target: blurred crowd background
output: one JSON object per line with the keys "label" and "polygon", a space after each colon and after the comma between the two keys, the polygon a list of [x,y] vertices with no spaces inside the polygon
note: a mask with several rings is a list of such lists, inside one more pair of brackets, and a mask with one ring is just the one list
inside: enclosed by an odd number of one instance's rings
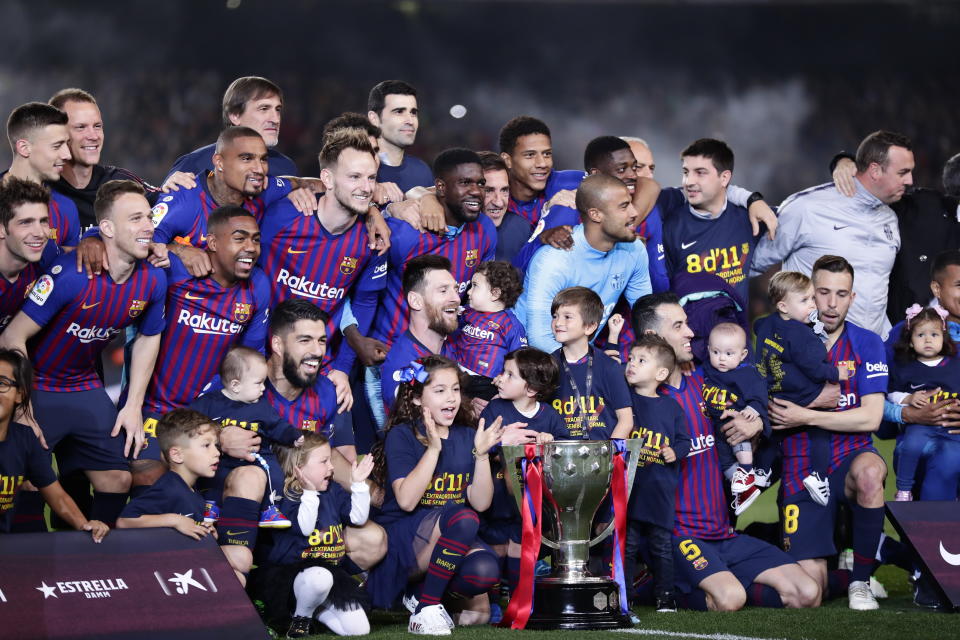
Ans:
{"label": "blurred crowd background", "polygon": [[[772,204],[799,189],[828,180],[828,162],[838,150],[853,151],[863,135],[882,127],[908,134],[915,141],[917,185],[939,187],[942,163],[960,149],[960,62],[954,38],[960,30],[960,8],[954,3],[922,2],[666,1],[526,2],[452,0],[379,2],[371,0],[131,0],[122,3],[103,1],[11,0],[3,4],[0,106],[5,112],[28,100],[45,100],[60,87],[80,86],[97,96],[105,121],[106,143],[102,162],[130,168],[152,182],[162,180],[176,156],[217,138],[223,89],[238,75],[263,75],[280,84],[286,96],[279,149],[297,161],[303,174],[314,174],[322,124],[347,109],[364,112],[367,92],[378,80],[404,78],[420,89],[421,125],[414,154],[428,160],[449,145],[495,150],[499,126],[521,112],[543,118],[553,129],[558,168],[582,168],[582,147],[596,134],[634,135],[648,139],[657,157],[656,177],[663,185],[679,185],[679,151],[696,137],[711,136],[728,140],[737,155],[734,182],[765,193]],[[463,119],[449,115],[456,103],[467,108]]]}

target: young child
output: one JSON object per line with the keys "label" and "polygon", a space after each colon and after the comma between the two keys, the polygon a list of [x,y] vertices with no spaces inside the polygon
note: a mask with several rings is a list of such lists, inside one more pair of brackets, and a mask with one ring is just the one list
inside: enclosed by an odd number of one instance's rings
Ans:
{"label": "young child", "polygon": [[[156,435],[164,458],[170,469],[149,488],[126,505],[117,521],[117,528],[170,527],[189,537],[197,540],[214,533],[213,525],[204,521],[205,500],[195,489],[198,478],[211,478],[215,475],[220,459],[218,444],[219,429],[206,415],[190,409],[176,409],[163,415],[157,424]],[[238,573],[242,583],[244,578]]]}
{"label": "young child", "polygon": [[37,435],[32,428],[13,420],[15,416],[32,416],[30,404],[33,373],[29,360],[18,350],[0,349],[0,533],[11,533],[14,505],[24,482],[30,482],[38,491],[41,498],[50,506],[52,511],[77,530],[90,531],[95,542],[100,542],[110,529],[106,524],[98,520],[87,520],[73,500],[62,488],[53,469],[49,452],[44,450]]}
{"label": "young child", "polygon": [[731,491],[734,497],[732,506],[737,516],[746,509],[760,496],[762,482],[757,479],[766,477],[765,470],[754,469],[753,450],[751,442],[747,441],[730,446],[722,435],[723,413],[729,409],[738,411],[750,420],[761,420],[765,434],[769,434],[769,421],[767,413],[767,388],[765,380],[748,360],[749,352],[746,346],[747,336],[741,326],[731,323],[720,323],[713,328],[708,339],[708,361],[703,363],[704,382],[702,392],[707,412],[714,423],[717,439],[718,453],[725,476],[731,480]]}
{"label": "young child", "polygon": [[[888,399],[895,403],[919,408],[928,402],[937,402],[949,398],[956,398],[960,389],[960,360],[956,356],[956,346],[947,334],[946,319],[949,312],[939,307],[923,308],[915,304],[907,310],[904,328],[895,346],[895,358],[891,367]],[[960,441],[960,436],[948,434],[942,427],[916,424],[905,425],[903,434],[897,444],[896,469],[897,501],[913,501],[913,487],[916,470],[924,449],[933,439],[944,438]]]}
{"label": "young child", "polygon": [[420,582],[418,596],[403,599],[412,612],[408,626],[410,633],[426,635],[449,635],[454,623],[441,601],[459,608],[458,625],[485,624],[489,618],[488,591],[499,582],[499,561],[477,536],[479,518],[476,512],[488,509],[494,492],[488,450],[502,439],[503,431],[499,418],[487,427],[482,419],[476,427],[469,407],[461,401],[461,372],[455,362],[435,354],[413,362],[403,373],[403,381],[388,422],[384,444],[375,448],[375,483],[386,488],[386,498],[378,522],[388,531],[387,557],[370,571],[368,585],[374,607],[390,607],[401,594],[408,581]]}
{"label": "young child", "polygon": [[[548,354],[532,347],[524,347],[505,355],[503,372],[493,381],[498,390],[498,397],[492,400],[481,414],[481,419],[491,425],[498,417],[504,425],[518,424],[531,432],[536,432],[535,441],[540,444],[570,437],[567,428],[559,413],[547,403],[558,387],[559,371],[555,360]],[[494,467],[494,494],[491,507],[481,515],[480,537],[500,556],[506,558],[504,591],[511,593],[519,580],[522,521],[514,499],[507,487],[502,459],[498,456],[493,459]]]}
{"label": "young child", "polygon": [[674,503],[679,471],[679,461],[689,454],[691,441],[682,409],[674,399],[657,394],[657,387],[668,379],[677,364],[674,350],[662,337],[647,333],[632,345],[626,369],[626,379],[633,389],[632,406],[634,426],[629,438],[639,438],[643,443],[629,504],[626,546],[627,566],[627,584],[632,586],[638,554],[646,543],[645,558],[653,570],[657,612],[677,611],[673,593],[674,583],[673,560],[671,545],[675,507]]}
{"label": "young child", "polygon": [[258,433],[264,441],[254,463],[224,454],[214,481],[203,484],[208,505],[205,521],[215,522],[218,511],[217,504],[220,499],[224,483],[230,472],[240,466],[257,464],[265,471],[268,484],[267,504],[260,517],[259,528],[288,528],[291,524],[275,506],[279,495],[274,490],[283,487],[283,475],[276,457],[269,445],[273,443],[297,447],[303,442],[304,434],[282,418],[263,396],[267,367],[264,356],[250,347],[234,346],[226,353],[220,367],[221,390],[204,394],[189,404],[190,408],[210,417],[222,426],[238,426]]}
{"label": "young child", "polygon": [[[796,272],[781,271],[773,276],[768,286],[768,294],[776,310],[768,316],[757,320],[754,327],[758,354],[758,370],[767,380],[769,396],[790,401],[802,406],[810,404],[820,393],[827,382],[837,383],[848,379],[850,372],[846,367],[835,367],[827,362],[826,335],[818,320],[812,282],[806,275]],[[829,501],[830,490],[826,475],[830,457],[830,433],[817,428],[807,427],[810,447],[811,474],[804,478],[803,484],[815,502],[825,506]]]}
{"label": "young child", "polygon": [[571,438],[597,440],[628,437],[633,425],[630,394],[619,364],[590,343],[603,317],[604,307],[598,293],[584,287],[571,287],[558,292],[551,304],[552,328],[555,338],[562,346],[552,354],[560,370],[560,386],[552,402],[553,406],[564,419]]}
{"label": "young child", "polygon": [[361,526],[369,519],[370,495],[366,481],[373,467],[373,458],[369,455],[352,464],[350,493],[332,481],[331,447],[327,438],[320,433],[306,432],[301,448],[278,447],[278,455],[284,475],[283,494],[279,509],[294,525],[289,528],[275,531],[257,548],[258,566],[251,579],[251,594],[265,603],[265,618],[272,624],[290,622],[286,638],[299,638],[310,634],[313,618],[338,635],[367,635],[371,629],[364,609],[367,605],[366,595],[340,564],[346,553],[343,528],[346,524]]}
{"label": "young child", "polygon": [[497,393],[491,380],[502,373],[505,354],[528,344],[525,329],[511,309],[523,291],[521,274],[517,268],[505,261],[488,261],[480,264],[472,278],[468,294],[469,304],[462,312],[459,329],[449,337],[450,355],[471,377],[467,392],[471,397],[479,397],[489,401]]}

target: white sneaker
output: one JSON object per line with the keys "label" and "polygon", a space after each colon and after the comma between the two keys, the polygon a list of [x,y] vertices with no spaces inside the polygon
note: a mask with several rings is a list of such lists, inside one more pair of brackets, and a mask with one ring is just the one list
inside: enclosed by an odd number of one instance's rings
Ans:
{"label": "white sneaker", "polygon": [[830,489],[828,481],[821,478],[817,472],[814,472],[803,479],[803,485],[816,503],[822,506],[828,506],[830,494]]}
{"label": "white sneaker", "polygon": [[409,619],[408,628],[408,632],[419,635],[436,635],[441,636],[451,635],[452,620],[448,623],[450,618],[442,604],[425,606],[420,612],[412,615]]}
{"label": "white sneaker", "polygon": [[871,576],[869,584],[870,590],[876,599],[888,599],[888,593],[883,584],[878,581],[875,577]]}
{"label": "white sneaker", "polygon": [[755,484],[762,488],[768,488],[771,484],[771,473],[765,469],[754,468],[753,472],[755,477]]}
{"label": "white sneaker", "polygon": [[419,604],[419,599],[412,593],[404,594],[402,598],[402,604],[411,614],[415,613],[417,608]]}
{"label": "white sneaker", "polygon": [[755,485],[756,481],[754,474],[738,466],[735,471],[731,481],[731,492],[735,495],[746,492]]}
{"label": "white sneaker", "polygon": [[850,583],[848,590],[848,601],[850,609],[863,611],[868,610],[875,610],[879,608],[876,598],[872,592],[868,583],[864,581],[855,581]]}

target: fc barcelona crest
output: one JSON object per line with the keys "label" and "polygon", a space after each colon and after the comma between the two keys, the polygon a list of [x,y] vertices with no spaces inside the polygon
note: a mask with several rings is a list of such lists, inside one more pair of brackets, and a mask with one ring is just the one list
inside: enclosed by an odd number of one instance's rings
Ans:
{"label": "fc barcelona crest", "polygon": [[838,362],[838,366],[847,368],[849,372],[849,377],[854,377],[856,370],[856,364],[854,360],[844,360]]}
{"label": "fc barcelona crest", "polygon": [[317,420],[309,420],[305,419],[302,420],[300,429],[304,431],[317,432]]}
{"label": "fc barcelona crest", "polygon": [[468,267],[472,267],[476,265],[478,261],[478,249],[471,249],[466,252],[465,257],[465,265]]}
{"label": "fc barcelona crest", "polygon": [[136,299],[132,301],[128,311],[130,317],[134,318],[140,315],[146,306],[146,300],[138,300]]}
{"label": "fc barcelona crest", "polygon": [[239,303],[235,303],[233,313],[235,322],[241,324],[245,323],[250,319],[252,311],[252,306],[248,303]]}
{"label": "fc barcelona crest", "polygon": [[355,272],[358,265],[358,259],[354,257],[345,256],[342,260],[339,266],[339,271],[344,275],[349,275]]}

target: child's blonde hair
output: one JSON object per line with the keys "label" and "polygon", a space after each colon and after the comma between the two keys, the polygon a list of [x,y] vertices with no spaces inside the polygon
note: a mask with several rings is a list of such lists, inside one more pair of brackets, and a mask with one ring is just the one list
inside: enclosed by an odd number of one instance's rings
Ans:
{"label": "child's blonde hair", "polygon": [[322,434],[309,431],[303,431],[304,441],[300,447],[292,447],[276,446],[275,451],[284,474],[284,495],[293,500],[299,500],[303,493],[303,489],[298,478],[295,470],[305,465],[311,452],[321,447],[330,445],[328,438]]}
{"label": "child's blonde hair", "polygon": [[808,290],[812,285],[811,279],[803,273],[792,271],[780,271],[773,276],[770,281],[768,287],[768,294],[771,302],[775,305],[786,297],[789,292],[798,292],[802,293]]}

